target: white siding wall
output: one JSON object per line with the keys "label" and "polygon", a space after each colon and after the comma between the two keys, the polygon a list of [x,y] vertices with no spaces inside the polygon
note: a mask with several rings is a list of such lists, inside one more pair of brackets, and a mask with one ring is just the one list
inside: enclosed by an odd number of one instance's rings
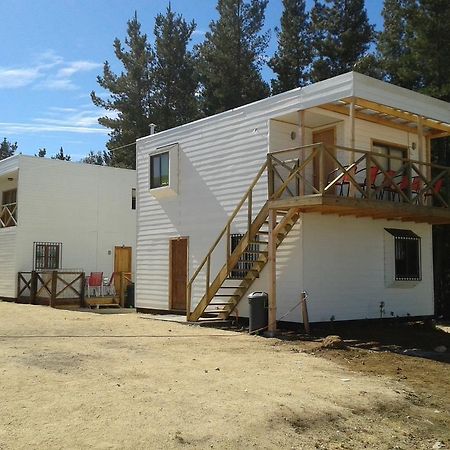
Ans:
{"label": "white siding wall", "polygon": [[[351,217],[323,216],[316,214],[305,214],[303,224],[303,272],[304,288],[309,294],[308,307],[311,321],[328,321],[333,316],[338,320],[373,318],[380,317],[380,302],[384,300],[386,315],[390,317],[392,312],[393,316],[420,315],[432,315],[434,308],[433,296],[432,247],[431,225],[361,218],[357,219]],[[411,230],[421,237],[422,265],[422,280],[412,287],[385,287],[385,228],[398,228]]]}
{"label": "white siding wall", "polygon": [[1,229],[0,230],[0,297],[9,297],[11,298],[16,297],[17,272],[16,267],[16,238],[17,232],[16,227],[10,227]]}
{"label": "white siding wall", "polygon": [[63,242],[62,257],[63,268],[83,269],[87,272],[94,271],[103,271],[107,277],[113,271],[114,257],[114,247],[123,245],[135,247],[135,211],[131,211],[131,189],[136,186],[135,171],[79,164],[35,158],[23,157],[20,162],[19,194],[20,208],[20,220],[18,229],[17,258],[18,270],[24,271],[32,269],[33,241]]}

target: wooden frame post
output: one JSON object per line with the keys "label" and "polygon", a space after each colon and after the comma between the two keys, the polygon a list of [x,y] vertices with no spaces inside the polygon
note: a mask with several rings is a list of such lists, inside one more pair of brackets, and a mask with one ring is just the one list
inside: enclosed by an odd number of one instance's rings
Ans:
{"label": "wooden frame post", "polygon": [[58,272],[54,269],[51,274],[51,292],[49,300],[49,305],[50,307],[54,307],[56,300],[57,288],[57,284]]}
{"label": "wooden frame post", "polygon": [[350,155],[350,159],[349,164],[351,164],[355,162],[355,151],[354,153],[355,145],[355,100],[356,99],[352,98],[349,107],[350,107],[349,116],[349,131],[350,143],[350,147],[352,151]]}
{"label": "wooden frame post", "polygon": [[268,332],[273,334],[276,330],[276,312],[277,308],[276,303],[276,252],[277,236],[274,230],[276,226],[276,210],[270,208],[269,213],[269,224],[268,247],[269,278],[268,295]]}
{"label": "wooden frame post", "polygon": [[[299,153],[299,166],[303,163],[305,159],[305,155],[304,151],[306,151],[301,147],[305,146],[306,139],[305,132],[305,112],[306,111],[302,110],[298,112],[299,128],[298,127],[299,138],[299,144],[300,148]],[[304,176],[301,177],[299,189],[300,196],[305,196],[305,181]]]}

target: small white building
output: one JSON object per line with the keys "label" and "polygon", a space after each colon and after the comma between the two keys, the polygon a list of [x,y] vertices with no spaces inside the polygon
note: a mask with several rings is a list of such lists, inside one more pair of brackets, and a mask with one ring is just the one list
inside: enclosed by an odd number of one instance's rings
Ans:
{"label": "small white building", "polygon": [[450,168],[430,165],[430,140],[450,133],[450,107],[447,103],[352,72],[137,140],[138,211],[137,228],[136,306],[143,310],[187,310],[188,320],[195,321],[208,317],[227,318],[230,314],[248,318],[247,296],[252,290],[269,292],[269,323],[273,330],[274,318],[301,323],[299,300],[303,291],[308,292],[308,309],[311,322],[385,317],[430,316],[434,314],[432,244],[432,224],[450,223],[449,184]]}
{"label": "small white building", "polygon": [[103,272],[105,277],[109,277],[115,269],[132,273],[135,246],[136,226],[135,195],[136,171],[20,155],[15,155],[0,162],[0,298],[16,299],[18,272],[54,270],[55,269],[84,271],[88,276],[90,272]]}

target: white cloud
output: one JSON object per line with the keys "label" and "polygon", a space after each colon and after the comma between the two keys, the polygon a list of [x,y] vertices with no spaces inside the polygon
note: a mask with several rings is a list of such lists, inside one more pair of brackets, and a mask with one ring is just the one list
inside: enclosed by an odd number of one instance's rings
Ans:
{"label": "white cloud", "polygon": [[0,89],[11,89],[20,88],[32,85],[36,88],[47,90],[64,90],[64,91],[77,89],[77,85],[73,82],[73,77],[79,73],[86,72],[100,68],[101,64],[86,60],[66,61],[52,50],[49,50],[34,57],[30,67],[0,67]]}
{"label": "white cloud", "polygon": [[102,66],[101,64],[88,61],[74,61],[76,62],[69,63],[66,67],[59,69],[56,75],[57,78],[66,78],[70,77],[79,72],[84,72],[93,70],[98,68]]}
{"label": "white cloud", "polygon": [[6,122],[0,123],[0,135],[17,134],[40,134],[45,132],[56,133],[62,132],[66,133],[83,134],[107,134],[109,130],[103,127],[98,124],[98,117],[106,113],[102,110],[93,110],[91,106],[87,109],[82,109],[59,107],[50,107],[43,117],[37,117],[28,123],[8,123]]}
{"label": "white cloud", "polygon": [[0,134],[39,134],[45,132],[59,132],[89,134],[107,134],[108,130],[104,128],[96,127],[65,125],[60,125],[48,123],[39,123],[35,124],[25,123],[4,123],[0,122]]}
{"label": "white cloud", "polygon": [[23,87],[29,85],[33,82],[40,77],[40,71],[36,68],[32,68],[28,69],[24,68],[6,68],[0,67],[0,89],[11,89]]}

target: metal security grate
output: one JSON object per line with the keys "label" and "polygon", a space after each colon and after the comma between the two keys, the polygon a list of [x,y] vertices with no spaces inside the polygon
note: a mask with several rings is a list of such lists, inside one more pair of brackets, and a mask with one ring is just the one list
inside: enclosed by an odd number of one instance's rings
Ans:
{"label": "metal security grate", "polygon": [[48,242],[34,242],[33,247],[33,270],[40,270],[59,269],[61,265],[62,261],[62,243]]}
{"label": "metal security grate", "polygon": [[[257,261],[259,257],[259,244],[254,243],[249,245],[247,251],[242,254],[239,260],[233,269],[230,274],[230,278],[235,279],[241,279],[245,277],[250,269],[252,268],[254,261]],[[245,235],[243,234],[230,234],[231,244],[231,253],[236,248],[241,240]]]}

